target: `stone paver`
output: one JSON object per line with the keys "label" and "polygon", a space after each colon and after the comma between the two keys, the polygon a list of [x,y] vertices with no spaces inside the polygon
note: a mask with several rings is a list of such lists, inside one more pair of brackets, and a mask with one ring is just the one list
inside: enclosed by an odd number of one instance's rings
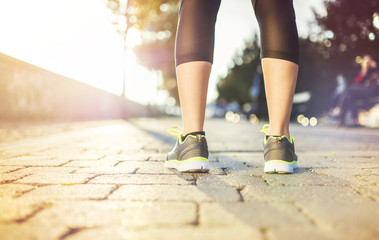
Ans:
{"label": "stone paver", "polygon": [[116,190],[109,198],[112,199],[126,200],[143,201],[156,201],[160,200],[167,201],[182,201],[205,202],[236,202],[240,200],[240,196],[238,192],[235,188],[230,187],[210,186],[199,186],[199,187],[191,185],[186,186],[158,185],[125,185]]}
{"label": "stone paver", "polygon": [[24,177],[23,177],[13,182],[17,183],[30,184],[37,185],[54,184],[72,184],[85,183],[89,181],[95,175],[91,174],[80,174],[58,173],[41,173],[37,172]]}
{"label": "stone paver", "polygon": [[200,206],[200,222],[206,226],[230,226],[235,225],[250,226],[260,228],[275,228],[280,227],[284,223],[290,226],[302,225],[303,226],[309,225],[312,223],[302,214],[298,214],[298,210],[294,205],[279,203],[268,203],[260,201],[256,201],[252,202],[224,203],[205,203]]}
{"label": "stone paver", "polygon": [[[35,215],[30,221],[42,222],[49,220],[53,226],[58,225],[63,225],[69,228],[92,228],[114,226],[132,228],[140,228],[166,226],[171,227],[178,227],[182,225],[191,225],[197,221],[197,207],[196,203],[190,202],[157,202],[159,201],[147,202],[117,201],[87,201],[77,200],[73,205],[71,201],[62,200],[55,202],[48,208]],[[177,209],[182,210],[178,213]]]}
{"label": "stone paver", "polygon": [[0,164],[3,166],[59,166],[67,162],[68,162],[68,160],[62,159],[56,159],[55,160],[53,156],[46,156],[48,157],[42,156],[23,156],[19,157],[2,160],[0,160]]}
{"label": "stone paver", "polygon": [[149,240],[153,239],[158,240],[166,240],[189,239],[203,240],[214,239],[216,235],[218,240],[224,240],[236,239],[243,240],[263,240],[260,232],[258,229],[248,228],[243,228],[234,226],[226,228],[216,227],[207,227],[185,226],[178,228],[169,228],[165,227],[134,230],[130,230],[123,228],[119,228],[115,227],[111,228],[106,228],[86,229],[75,234],[67,238],[69,240],[90,239],[94,240],[111,239],[122,239],[145,240]]}
{"label": "stone paver", "polygon": [[264,124],[254,125],[247,122],[233,124],[221,119],[208,119],[205,128],[210,149],[211,172],[207,174],[183,174],[164,168],[165,155],[175,141],[175,137],[168,134],[165,129],[180,124],[180,119],[135,119],[127,121],[115,120],[74,123],[35,124],[21,125],[9,124],[0,129],[0,136],[5,139],[0,143],[0,240],[27,239],[79,240],[84,239],[211,239],[258,239],[267,240],[290,239],[379,239],[379,129],[339,129],[323,126],[305,128],[299,125],[292,125],[291,130],[296,140],[296,148],[299,158],[299,168],[293,175],[271,175],[263,173],[262,146],[263,135],[256,133]]}
{"label": "stone paver", "polygon": [[90,183],[97,184],[95,183],[102,184],[131,184],[136,185],[134,184],[147,185],[145,184],[152,185],[156,184],[159,185],[165,184],[174,185],[185,185],[194,184],[195,180],[194,176],[186,175],[181,176],[175,175],[158,175],[136,174],[123,174],[121,175],[104,175],[98,176],[91,180],[90,179]]}
{"label": "stone paver", "polygon": [[107,198],[109,194],[114,191],[118,187],[110,185],[103,185],[81,184],[63,184],[59,185],[53,185],[38,187],[33,191],[28,192],[21,197],[22,200],[29,201],[29,199],[38,199],[42,201],[45,199],[48,199],[53,201],[58,200],[81,200],[85,199],[96,200],[101,200]]}

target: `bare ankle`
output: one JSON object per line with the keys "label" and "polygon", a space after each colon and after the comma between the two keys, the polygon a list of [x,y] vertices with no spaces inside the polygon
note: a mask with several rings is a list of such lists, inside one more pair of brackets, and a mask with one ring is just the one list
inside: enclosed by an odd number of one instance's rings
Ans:
{"label": "bare ankle", "polygon": [[[190,129],[186,130],[188,129],[183,129],[182,136],[184,136],[191,133],[198,132],[202,132],[205,130],[198,128],[192,128],[194,129]],[[198,129],[200,130],[197,130]]]}
{"label": "bare ankle", "polygon": [[274,136],[287,136],[285,137],[290,138],[290,134],[288,129],[284,130],[276,129],[271,129],[271,126],[269,130],[267,133],[267,135]]}

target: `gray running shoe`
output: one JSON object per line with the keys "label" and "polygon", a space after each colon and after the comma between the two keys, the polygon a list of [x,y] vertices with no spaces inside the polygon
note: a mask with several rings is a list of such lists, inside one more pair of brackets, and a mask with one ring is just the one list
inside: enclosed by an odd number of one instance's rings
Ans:
{"label": "gray running shoe", "polygon": [[[268,136],[266,135],[264,139],[264,157],[265,161],[264,172],[267,173],[293,173],[293,170],[298,168],[297,159],[295,152],[294,145],[294,138],[289,139],[285,136],[279,136],[281,137],[273,136]],[[267,133],[267,126],[265,125],[262,131]]]}
{"label": "gray running shoe", "polygon": [[164,166],[168,168],[172,168],[176,169],[181,172],[208,172],[210,169],[208,157],[208,148],[206,139],[204,134],[188,135],[183,141],[180,128],[172,128],[168,130],[171,133],[178,136],[176,143],[172,151],[168,153]]}

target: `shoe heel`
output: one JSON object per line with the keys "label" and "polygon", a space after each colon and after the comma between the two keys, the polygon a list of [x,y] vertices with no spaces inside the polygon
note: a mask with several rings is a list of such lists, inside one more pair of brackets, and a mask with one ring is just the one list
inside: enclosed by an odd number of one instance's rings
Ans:
{"label": "shoe heel", "polygon": [[273,162],[272,162],[269,161],[265,163],[264,170],[265,173],[277,173],[292,174],[293,172],[294,167],[290,164],[281,163]]}
{"label": "shoe heel", "polygon": [[181,172],[199,173],[209,172],[210,168],[209,162],[201,161],[191,161],[193,162],[189,162],[182,165],[181,166],[179,170]]}

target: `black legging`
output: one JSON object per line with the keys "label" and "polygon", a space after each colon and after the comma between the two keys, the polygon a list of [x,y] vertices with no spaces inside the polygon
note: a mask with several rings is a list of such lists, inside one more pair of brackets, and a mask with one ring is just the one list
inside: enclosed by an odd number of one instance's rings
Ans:
{"label": "black legging", "polygon": [[[213,62],[214,36],[215,26],[218,10],[220,6],[221,0],[181,0],[178,29],[176,43],[176,66],[186,62],[197,61],[204,61]],[[298,64],[299,44],[294,12],[292,0],[252,0],[253,5],[260,29],[261,43],[261,58],[267,58],[267,57],[287,60]]]}

